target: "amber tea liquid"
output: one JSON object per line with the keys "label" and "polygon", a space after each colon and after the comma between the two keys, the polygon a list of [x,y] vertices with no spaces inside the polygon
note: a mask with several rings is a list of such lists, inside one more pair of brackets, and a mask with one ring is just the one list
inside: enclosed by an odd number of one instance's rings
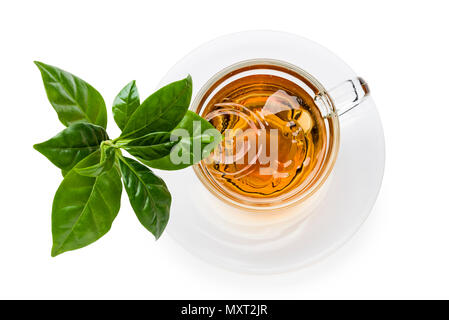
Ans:
{"label": "amber tea liquid", "polygon": [[309,187],[315,176],[319,173],[325,157],[327,138],[325,124],[319,109],[309,94],[301,87],[295,83],[282,77],[266,74],[257,74],[242,77],[223,86],[208,102],[201,115],[212,123],[225,137],[219,148],[207,159],[201,163],[202,169],[218,188],[238,199],[271,198],[275,199],[294,190],[301,192]]}

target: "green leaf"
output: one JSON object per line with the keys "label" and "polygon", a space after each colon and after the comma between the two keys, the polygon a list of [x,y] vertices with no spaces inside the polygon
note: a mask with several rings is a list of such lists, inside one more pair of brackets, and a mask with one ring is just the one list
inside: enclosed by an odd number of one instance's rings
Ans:
{"label": "green leaf", "polygon": [[100,150],[101,148],[101,155],[100,162],[90,166],[86,167],[75,168],[74,170],[79,174],[84,176],[93,177],[97,177],[103,173],[109,171],[113,167],[115,160],[115,155],[116,149],[108,145],[102,144]]}
{"label": "green leaf", "polygon": [[128,122],[128,121],[131,116],[140,105],[140,101],[136,83],[135,81],[131,81],[121,90],[114,100],[112,108],[114,119],[119,128],[123,130]]}
{"label": "green leaf", "polygon": [[125,187],[132,207],[142,225],[148,230],[158,239],[166,227],[168,221],[171,202],[171,196],[163,180],[157,176],[148,168],[136,161],[132,159],[121,156],[119,158],[119,165],[122,175]]}
{"label": "green leaf", "polygon": [[151,133],[136,139],[129,140],[125,140],[124,143],[119,140],[116,144],[121,144],[120,146],[134,156],[139,157],[146,160],[151,160],[160,158],[165,156],[169,154],[173,146],[180,140],[176,137],[174,137],[174,141],[170,140],[171,136],[171,132],[154,132],[156,133]]}
{"label": "green leaf", "polygon": [[70,73],[56,67],[36,61],[35,62],[41,73],[48,99],[57,113],[60,121],[66,126],[78,122],[87,122],[101,126],[106,129],[107,121],[107,113],[105,103],[100,93],[89,84],[83,80]]}
{"label": "green leaf", "polygon": [[34,145],[34,148],[48,158],[56,166],[63,170],[63,175],[73,167],[81,160],[94,151],[98,150],[102,141],[109,139],[107,133],[103,127],[88,123],[75,123],[65,129],[52,138],[42,143]]}
{"label": "green leaf", "polygon": [[189,75],[187,78],[170,84],[160,89],[146,99],[135,111],[130,118],[121,135],[122,138],[136,138],[154,132],[161,132],[173,130],[184,116],[189,106],[192,93],[192,80]]}
{"label": "green leaf", "polygon": [[177,170],[185,168],[194,164],[207,157],[221,141],[222,137],[219,131],[214,128],[210,123],[192,111],[188,111],[185,116],[175,129],[172,131],[172,135],[179,136],[180,140],[171,150],[170,154],[159,159],[148,161],[139,157],[139,159],[145,164],[153,168],[165,170]]}
{"label": "green leaf", "polygon": [[[119,171],[115,167],[95,178],[82,176],[74,170],[69,171],[56,192],[53,203],[52,216],[52,227],[53,241],[52,256],[58,255],[64,252],[84,247],[94,242],[108,232],[120,208],[120,201],[122,188]],[[88,156],[79,163],[76,167],[84,167],[92,165],[98,162],[101,156],[99,151]]]}

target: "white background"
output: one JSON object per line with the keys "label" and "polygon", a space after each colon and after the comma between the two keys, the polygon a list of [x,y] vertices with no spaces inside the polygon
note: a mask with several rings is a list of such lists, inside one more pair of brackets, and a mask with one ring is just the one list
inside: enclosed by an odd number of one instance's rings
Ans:
{"label": "white background", "polygon": [[[447,1],[284,1],[280,0],[236,1],[43,1],[5,1],[0,4],[0,84],[1,136],[0,279],[0,298],[146,298],[150,299],[181,298],[225,299],[406,298],[449,298],[449,265],[448,154],[449,22]],[[112,120],[110,106],[115,95],[124,84],[135,78],[143,97],[149,94],[172,65],[195,47],[217,36],[248,29],[270,29],[295,33],[318,42],[333,51],[369,82],[384,125],[386,144],[386,168],[383,186],[373,212],[359,232],[342,249],[319,263],[297,272],[271,276],[240,275],[213,267],[193,257],[166,235],[156,242],[137,221],[124,192],[121,210],[110,232],[90,247],[50,258],[51,237],[50,214],[53,194],[61,180],[60,172],[32,148],[33,144],[47,139],[63,129],[46,98],[39,72],[31,61],[38,60],[61,67],[78,75],[92,84],[102,93],[108,105],[110,136],[116,136],[119,132]]]}

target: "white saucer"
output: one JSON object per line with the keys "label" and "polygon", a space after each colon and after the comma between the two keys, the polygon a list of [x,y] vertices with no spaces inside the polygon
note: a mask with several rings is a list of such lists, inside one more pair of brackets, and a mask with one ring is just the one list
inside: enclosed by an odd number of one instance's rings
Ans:
{"label": "white saucer", "polygon": [[[167,232],[188,251],[210,263],[239,272],[262,273],[278,273],[299,268],[319,260],[345,243],[358,229],[370,213],[379,192],[384,171],[385,149],[382,125],[373,100],[370,96],[361,104],[340,118],[341,132],[341,142],[339,154],[333,172],[319,192],[313,205],[306,208],[299,206],[292,208],[287,215],[273,213],[273,217],[287,217],[272,223],[239,213],[210,194],[196,176],[192,168],[174,172],[157,171],[167,183],[173,197],[171,216]],[[318,44],[295,35],[269,31],[251,31],[224,36],[201,46],[186,56],[171,69],[161,82],[161,86],[191,74],[194,86],[193,99],[203,85],[217,72],[239,61],[257,58],[267,58],[285,61],[294,64],[310,73],[328,89],[357,76],[342,60]]]}

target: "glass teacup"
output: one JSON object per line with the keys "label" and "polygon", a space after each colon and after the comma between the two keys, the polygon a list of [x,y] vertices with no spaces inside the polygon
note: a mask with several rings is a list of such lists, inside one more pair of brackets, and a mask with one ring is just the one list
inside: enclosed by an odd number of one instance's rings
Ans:
{"label": "glass teacup", "polygon": [[270,59],[252,59],[236,63],[218,72],[201,88],[192,105],[192,109],[215,125],[224,134],[224,140],[211,156],[194,167],[195,173],[206,188],[214,195],[226,203],[248,210],[264,210],[281,208],[304,202],[320,189],[331,173],[338,154],[340,135],[340,117],[358,105],[370,93],[367,84],[360,78],[349,79],[331,89],[327,90],[315,77],[299,67],[283,61]]}

